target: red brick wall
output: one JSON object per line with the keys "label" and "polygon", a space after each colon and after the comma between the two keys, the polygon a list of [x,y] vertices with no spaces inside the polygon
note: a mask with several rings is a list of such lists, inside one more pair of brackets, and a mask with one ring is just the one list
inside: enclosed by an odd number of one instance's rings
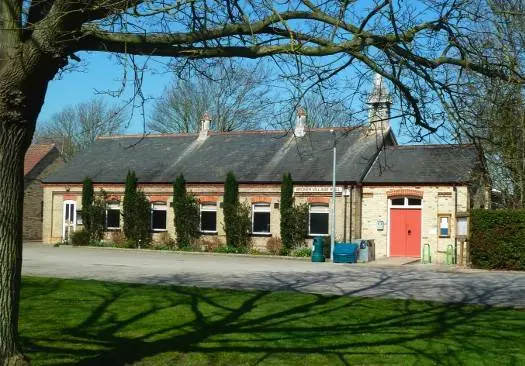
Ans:
{"label": "red brick wall", "polygon": [[41,181],[63,164],[63,159],[59,156],[59,152],[54,150],[47,155],[25,178],[23,227],[23,240],[42,240],[42,213],[43,189]]}

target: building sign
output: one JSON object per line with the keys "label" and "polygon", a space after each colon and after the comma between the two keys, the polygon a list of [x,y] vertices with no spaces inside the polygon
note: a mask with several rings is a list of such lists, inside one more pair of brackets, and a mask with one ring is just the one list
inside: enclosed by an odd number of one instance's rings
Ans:
{"label": "building sign", "polygon": [[468,218],[466,217],[457,217],[456,220],[457,224],[456,235],[459,236],[467,236],[468,234]]}
{"label": "building sign", "polygon": [[[297,193],[332,193],[332,186],[305,186],[301,187],[294,187],[294,192]],[[337,187],[336,185],[336,193],[342,193],[343,191],[343,187]]]}

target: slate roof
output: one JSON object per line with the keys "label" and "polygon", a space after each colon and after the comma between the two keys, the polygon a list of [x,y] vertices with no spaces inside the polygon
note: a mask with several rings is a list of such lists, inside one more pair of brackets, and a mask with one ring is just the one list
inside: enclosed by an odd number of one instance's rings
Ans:
{"label": "slate roof", "polygon": [[[239,182],[281,182],[283,173],[290,172],[295,182],[329,183],[332,178],[332,153],[333,139],[329,129],[312,129],[303,138],[298,138],[285,131],[251,131],[224,133],[212,133],[204,140],[199,140],[197,134],[104,137],[99,139],[90,148],[74,157],[69,163],[46,179],[44,183],[80,183],[87,175],[98,183],[123,183],[128,170],[134,168],[140,183],[172,183],[181,172],[188,183],[223,183],[229,169],[234,172]],[[360,180],[377,154],[377,143],[375,135],[366,135],[363,128],[350,129],[336,129],[337,149],[337,182],[356,182]]]}
{"label": "slate roof", "polygon": [[476,148],[472,145],[404,145],[387,147],[381,151],[370,170],[365,177],[364,183],[468,183],[473,177],[473,173],[481,169],[479,156]]}
{"label": "slate roof", "polygon": [[55,144],[32,144],[28,149],[25,156],[24,163],[24,176],[26,176],[55,148]]}

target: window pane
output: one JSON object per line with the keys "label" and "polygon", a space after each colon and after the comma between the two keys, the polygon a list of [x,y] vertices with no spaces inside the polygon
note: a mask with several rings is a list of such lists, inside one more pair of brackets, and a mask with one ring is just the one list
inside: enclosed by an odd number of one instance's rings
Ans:
{"label": "window pane", "polygon": [[392,199],[392,205],[401,206],[405,205],[404,204],[404,198],[394,198],[396,199]]}
{"label": "window pane", "polygon": [[82,215],[82,211],[78,210],[77,212],[76,210],[76,224],[79,225],[83,225]]}
{"label": "window pane", "polygon": [[253,206],[253,210],[256,211],[270,211],[270,204],[265,203],[262,203],[258,204],[254,204]]}
{"label": "window pane", "polygon": [[268,212],[254,212],[253,217],[253,232],[256,233],[269,233],[270,231],[270,213]]}
{"label": "window pane", "polygon": [[421,205],[421,199],[413,198],[408,198],[408,205],[412,206],[413,205]]}
{"label": "window pane", "polygon": [[316,204],[318,205],[311,205],[310,208],[310,212],[323,213],[329,213],[329,206],[327,205],[322,205]]}
{"label": "window pane", "polygon": [[440,236],[444,237],[448,237],[449,235],[449,217],[440,217]]}
{"label": "window pane", "polygon": [[217,231],[216,226],[216,211],[201,211],[201,231],[206,231],[215,232]]}
{"label": "window pane", "polygon": [[152,213],[152,229],[155,230],[165,230],[166,228],[166,211],[164,210],[153,210]]}
{"label": "window pane", "polygon": [[164,203],[156,203],[152,204],[152,210],[166,210],[166,204]]}
{"label": "window pane", "polygon": [[120,226],[120,210],[112,209],[108,209],[106,212],[106,227],[109,228],[119,228]]}
{"label": "window pane", "polygon": [[327,213],[319,213],[311,212],[310,215],[310,234],[328,234],[329,232],[329,214]]}
{"label": "window pane", "polygon": [[216,211],[217,207],[217,205],[215,204],[202,204],[201,207],[201,211]]}
{"label": "window pane", "polygon": [[65,205],[65,220],[68,221],[72,220],[73,218],[72,211],[73,205],[68,203],[68,204]]}

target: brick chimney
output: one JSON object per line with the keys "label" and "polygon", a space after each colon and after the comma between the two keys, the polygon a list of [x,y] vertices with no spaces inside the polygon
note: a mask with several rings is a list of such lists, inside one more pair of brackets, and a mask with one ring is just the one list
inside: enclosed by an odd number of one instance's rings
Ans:
{"label": "brick chimney", "polygon": [[209,130],[210,130],[211,119],[208,113],[209,112],[205,112],[202,117],[200,122],[199,139],[203,139],[207,138]]}
{"label": "brick chimney", "polygon": [[294,134],[297,137],[301,137],[305,136],[306,118],[306,113],[304,109],[305,108],[299,107],[297,111],[296,121],[295,125]]}

